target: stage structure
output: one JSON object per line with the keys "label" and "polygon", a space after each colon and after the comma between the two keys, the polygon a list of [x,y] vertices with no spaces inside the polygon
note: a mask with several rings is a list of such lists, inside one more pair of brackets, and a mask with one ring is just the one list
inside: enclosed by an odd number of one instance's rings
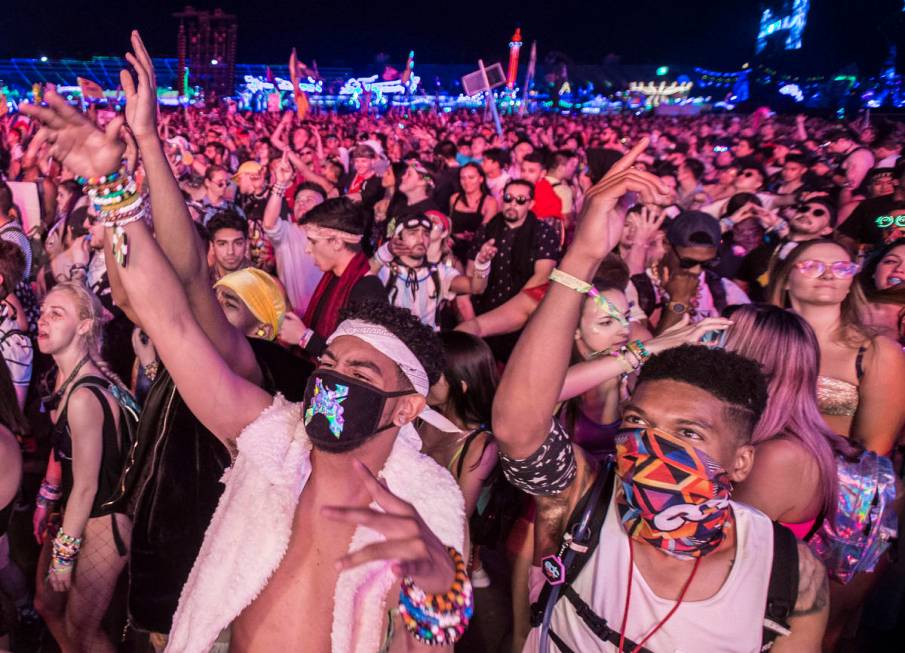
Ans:
{"label": "stage structure", "polygon": [[235,15],[225,13],[219,8],[212,11],[197,10],[190,6],[186,6],[183,11],[173,14],[180,22],[177,39],[178,64],[179,78],[173,81],[173,87],[181,89],[196,86],[200,87],[208,93],[212,92],[221,97],[233,94],[235,73],[237,37],[237,24]]}

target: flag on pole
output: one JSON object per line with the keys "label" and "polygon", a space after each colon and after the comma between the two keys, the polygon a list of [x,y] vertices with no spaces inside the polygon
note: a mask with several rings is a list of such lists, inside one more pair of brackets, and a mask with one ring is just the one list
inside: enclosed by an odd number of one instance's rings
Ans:
{"label": "flag on pole", "polygon": [[536,47],[537,43],[535,39],[532,43],[530,53],[528,66],[526,72],[526,76],[522,96],[522,102],[518,112],[520,116],[524,115],[527,111],[527,106],[528,94],[534,79],[536,66],[536,60],[537,52]]}
{"label": "flag on pole", "polygon": [[94,99],[104,99],[104,92],[102,87],[97,83],[91,80],[77,76],[77,81],[83,97],[87,99],[89,98]]}
{"label": "flag on pole", "polygon": [[289,62],[289,67],[290,77],[293,89],[294,98],[296,103],[297,114],[300,120],[304,120],[310,107],[306,93],[299,88],[299,83],[303,75],[307,76],[308,70],[304,63],[300,62],[297,57],[296,49],[293,48],[290,55]]}

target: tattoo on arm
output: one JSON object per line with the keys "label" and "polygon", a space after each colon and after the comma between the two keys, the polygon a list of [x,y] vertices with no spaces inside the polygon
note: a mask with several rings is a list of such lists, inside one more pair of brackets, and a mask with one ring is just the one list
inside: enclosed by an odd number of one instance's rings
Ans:
{"label": "tattoo on arm", "polygon": [[817,559],[807,546],[799,541],[798,545],[799,559],[799,594],[791,617],[800,617],[818,613],[825,609],[829,603],[829,590],[827,573],[821,561]]}

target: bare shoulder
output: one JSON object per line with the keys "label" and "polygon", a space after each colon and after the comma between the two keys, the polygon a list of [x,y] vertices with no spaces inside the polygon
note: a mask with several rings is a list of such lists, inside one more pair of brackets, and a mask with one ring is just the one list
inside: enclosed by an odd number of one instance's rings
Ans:
{"label": "bare shoulder", "polygon": [[798,542],[799,570],[799,587],[797,600],[792,616],[799,617],[819,613],[828,609],[829,601],[829,592],[828,577],[823,563],[813,554],[808,546],[802,542]]}
{"label": "bare shoulder", "polygon": [[874,359],[879,364],[886,364],[890,363],[898,365],[905,365],[905,353],[897,341],[885,335],[876,335],[871,339],[870,343],[869,352],[873,363]]}

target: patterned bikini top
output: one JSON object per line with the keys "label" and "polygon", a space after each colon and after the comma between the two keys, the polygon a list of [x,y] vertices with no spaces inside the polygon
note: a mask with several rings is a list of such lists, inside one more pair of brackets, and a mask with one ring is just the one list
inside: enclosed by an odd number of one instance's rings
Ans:
{"label": "patterned bikini top", "polygon": [[[820,375],[817,380],[817,401],[820,412],[826,415],[837,416],[854,416],[859,405],[859,386],[837,378]],[[859,383],[864,374],[862,364],[865,347],[860,347],[856,359],[856,372]]]}

